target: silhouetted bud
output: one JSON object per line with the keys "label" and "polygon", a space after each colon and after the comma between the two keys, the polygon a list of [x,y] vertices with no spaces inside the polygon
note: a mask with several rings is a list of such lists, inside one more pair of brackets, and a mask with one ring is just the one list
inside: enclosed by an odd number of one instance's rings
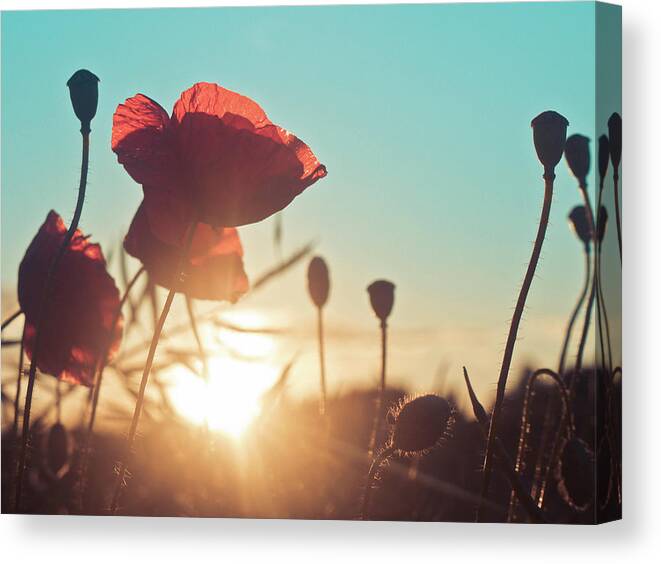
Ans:
{"label": "silhouetted bud", "polygon": [[597,226],[597,236],[600,243],[602,242],[604,238],[608,220],[608,216],[606,208],[602,205],[598,211]]}
{"label": "silhouetted bud", "polygon": [[558,490],[562,498],[572,507],[578,510],[585,510],[592,502],[595,495],[594,482],[594,454],[587,444],[580,439],[574,437],[565,442],[556,472],[556,478],[558,482]]}
{"label": "silhouetted bud", "polygon": [[377,280],[370,285],[367,289],[370,299],[371,305],[377,317],[384,323],[389,316],[392,310],[394,301],[394,293],[395,285],[389,281],[383,280]]}
{"label": "silhouetted bud", "polygon": [[533,138],[536,151],[539,159],[545,168],[545,172],[552,173],[562,156],[565,147],[567,126],[569,125],[568,120],[558,113],[554,111],[545,111],[533,119],[531,123],[533,130]]}
{"label": "silhouetted bud", "polygon": [[47,436],[46,447],[46,459],[47,471],[52,477],[61,478],[68,471],[71,449],[68,433],[65,427],[60,423],[55,423],[51,428]]}
{"label": "silhouetted bud", "polygon": [[391,414],[391,418],[394,422],[394,427],[392,441],[392,447],[406,454],[418,453],[432,448],[444,437],[453,418],[453,413],[450,405],[444,398],[431,394],[420,396],[412,400],[402,402],[398,408]]}
{"label": "silhouetted bud", "polygon": [[75,72],[67,82],[70,93],[70,97],[75,114],[81,122],[81,133],[89,133],[90,129],[90,124],[96,113],[98,102],[98,86],[99,78],[88,70],[82,69]]}
{"label": "silhouetted bud", "polygon": [[616,173],[621,161],[622,143],[622,123],[621,116],[616,112],[611,115],[608,121],[610,154],[615,175]]}
{"label": "silhouetted bud", "polygon": [[567,163],[572,173],[578,179],[580,187],[585,187],[586,183],[586,178],[588,174],[590,166],[589,138],[579,134],[575,134],[567,138],[564,152]]}
{"label": "silhouetted bud", "polygon": [[578,238],[587,246],[591,243],[591,235],[589,225],[586,214],[586,209],[582,204],[572,209],[568,217],[571,225]]}
{"label": "silhouetted bud", "polygon": [[598,153],[599,173],[601,181],[605,178],[608,167],[610,156],[610,151],[609,140],[606,135],[602,135],[599,139]]}
{"label": "silhouetted bud", "polygon": [[329,294],[330,285],[329,276],[329,272],[325,261],[321,257],[317,256],[311,260],[308,269],[308,288],[311,299],[316,306],[320,308],[326,304]]}

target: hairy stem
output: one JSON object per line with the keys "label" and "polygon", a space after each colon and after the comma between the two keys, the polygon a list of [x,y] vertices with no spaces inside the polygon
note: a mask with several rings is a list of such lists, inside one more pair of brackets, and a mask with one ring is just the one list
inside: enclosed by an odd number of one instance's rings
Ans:
{"label": "hairy stem", "polygon": [[189,228],[177,269],[174,274],[171,286],[160,316],[155,327],[141,381],[138,395],[127,439],[127,450],[123,460],[120,464],[114,486],[114,490],[110,508],[110,513],[114,515],[117,509],[126,476],[126,469],[132,458],[134,444],[141,412],[144,404],[145,393],[159,339],[169,312],[181,278],[182,272],[187,262],[190,249],[198,221],[194,221]]}
{"label": "hairy stem", "polygon": [[540,221],[531,257],[517,301],[508,336],[497,386],[497,394],[489,428],[486,451],[484,459],[481,498],[477,513],[477,522],[482,521],[484,514],[485,502],[488,501],[490,481],[493,463],[494,445],[498,429],[498,425],[504,399],[506,386],[518,330],[528,293],[531,286],[537,264],[540,256],[549,218],[553,193],[553,180],[555,176],[552,171],[546,170],[544,175],[545,183],[544,197]]}
{"label": "hairy stem", "polygon": [[377,473],[382,464],[393,454],[395,450],[394,447],[390,446],[381,451],[374,459],[370,467],[368,474],[362,502],[361,517],[362,520],[369,520],[369,515],[371,498],[373,483]]}
{"label": "hairy stem", "polygon": [[320,368],[320,394],[319,413],[321,417],[324,417],[326,413],[326,379],[325,364],[324,341],[323,312],[322,308],[318,306],[317,310],[318,314],[317,318],[318,322],[318,344]]}
{"label": "hairy stem", "polygon": [[382,421],[382,414],[384,399],[386,384],[386,371],[387,349],[387,325],[384,319],[380,324],[381,330],[381,374],[379,387],[377,395],[373,421],[372,430],[369,443],[368,456],[372,461],[377,440],[381,433]]}
{"label": "hairy stem", "polygon": [[106,365],[109,350],[112,345],[114,330],[119,321],[123,307],[126,302],[129,298],[130,292],[145,270],[142,266],[135,274],[127,284],[114,315],[108,342],[97,358],[97,362],[92,390],[90,414],[81,450],[81,459],[78,488],[79,496],[78,504],[81,511],[85,492],[90,453],[90,445],[92,438],[103,379],[103,376]]}
{"label": "hairy stem", "polygon": [[44,319],[47,317],[48,307],[52,299],[53,281],[61,261],[66,252],[78,226],[82,212],[86,189],[89,161],[89,132],[82,132],[82,154],[81,173],[77,201],[73,219],[63,241],[49,267],[43,287],[43,291],[36,321],[36,329],[28,380],[24,409],[22,437],[16,488],[15,508],[16,512],[20,512],[25,477],[27,466],[27,457],[29,438],[31,405],[41,344]]}

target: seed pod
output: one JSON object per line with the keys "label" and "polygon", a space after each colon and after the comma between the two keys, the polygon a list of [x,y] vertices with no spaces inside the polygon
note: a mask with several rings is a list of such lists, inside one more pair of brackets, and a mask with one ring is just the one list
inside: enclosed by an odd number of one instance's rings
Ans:
{"label": "seed pod", "polygon": [[589,138],[579,134],[575,134],[567,138],[564,152],[567,163],[572,173],[577,179],[581,187],[586,186],[586,178],[589,172],[590,164]]}
{"label": "seed pod", "polygon": [[316,256],[311,261],[308,268],[308,289],[311,299],[315,305],[319,308],[323,307],[327,302],[330,288],[329,273],[327,265],[323,258]]}
{"label": "seed pod", "polygon": [[620,115],[616,112],[611,115],[608,121],[609,138],[609,142],[611,161],[614,169],[614,173],[617,173],[621,160],[622,144],[622,120]]}
{"label": "seed pod", "polygon": [[558,482],[558,491],[566,503],[578,511],[585,511],[592,503],[595,495],[594,482],[594,453],[583,440],[573,437],[565,442],[556,471],[556,478]]}
{"label": "seed pod", "polygon": [[75,72],[67,82],[70,93],[71,101],[75,114],[81,122],[81,133],[89,133],[91,120],[95,117],[98,103],[98,86],[99,78],[88,70],[82,69]]}
{"label": "seed pod", "polygon": [[598,155],[599,176],[602,182],[605,177],[607,172],[610,156],[610,151],[609,140],[606,135],[599,136]]}
{"label": "seed pod", "polygon": [[422,452],[432,448],[444,437],[453,419],[451,406],[445,399],[436,395],[430,394],[417,397],[411,400],[402,402],[398,408],[391,414],[390,420],[394,420],[394,427],[392,441],[393,447],[405,454],[410,454]]}
{"label": "seed pod", "polygon": [[392,310],[394,302],[394,293],[395,285],[389,281],[383,280],[377,280],[368,286],[367,290],[369,294],[371,305],[376,315],[381,321],[383,323],[385,323]]}
{"label": "seed pod", "polygon": [[586,210],[584,206],[580,205],[573,208],[568,216],[570,224],[578,238],[587,246],[591,243],[591,237],[590,230],[586,215]]}
{"label": "seed pod", "polygon": [[71,446],[68,433],[65,427],[60,423],[55,423],[49,431],[46,440],[46,469],[48,474],[52,477],[58,479],[68,472],[71,450]]}
{"label": "seed pod", "polygon": [[545,173],[552,173],[555,167],[559,162],[562,156],[565,146],[566,140],[566,133],[569,122],[565,117],[554,111],[545,111],[533,119],[531,123],[533,130],[533,138],[536,151],[539,159],[545,169]]}
{"label": "seed pod", "polygon": [[597,236],[600,243],[603,242],[607,225],[608,217],[606,208],[602,205],[598,211],[597,226]]}

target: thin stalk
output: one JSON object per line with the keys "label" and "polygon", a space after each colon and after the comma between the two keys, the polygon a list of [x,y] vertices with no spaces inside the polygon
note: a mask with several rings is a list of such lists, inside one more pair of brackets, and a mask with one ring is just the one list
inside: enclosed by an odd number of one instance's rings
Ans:
{"label": "thin stalk", "polygon": [[488,499],[491,474],[493,464],[494,446],[501,411],[504,399],[507,380],[517,336],[518,329],[524,309],[527,296],[531,286],[537,264],[540,256],[549,218],[553,193],[553,181],[555,176],[552,171],[545,171],[544,177],[545,183],[544,197],[540,221],[531,257],[517,301],[507,340],[497,387],[497,393],[488,433],[487,444],[483,468],[483,478],[481,492],[481,501],[478,507],[477,516],[477,522],[481,521],[484,516],[485,503]]}
{"label": "thin stalk", "polygon": [[7,327],[16,319],[23,313],[22,309],[19,309],[2,322],[0,330],[4,330]]}
{"label": "thin stalk", "polygon": [[386,384],[386,371],[387,349],[387,324],[385,320],[380,323],[381,331],[381,374],[379,387],[377,395],[371,435],[370,438],[368,453],[369,460],[372,460],[377,439],[381,432],[382,422],[382,413]]}
{"label": "thin stalk", "polygon": [[13,424],[12,428],[14,440],[17,440],[18,436],[18,432],[20,415],[20,400],[22,379],[23,375],[24,359],[24,344],[23,346],[25,335],[25,322],[24,324],[19,351],[16,391],[14,401],[14,411]]}
{"label": "thin stalk", "polygon": [[318,344],[320,368],[320,388],[321,396],[320,394],[319,412],[320,416],[324,417],[326,413],[326,402],[327,398],[326,391],[326,378],[325,363],[324,340],[323,317],[323,312],[321,307],[317,307],[318,315]]}
{"label": "thin stalk", "polygon": [[613,175],[614,183],[614,199],[615,207],[616,223],[618,239],[620,260],[622,263],[622,245],[621,222],[619,202],[619,174],[616,168]]}
{"label": "thin stalk", "polygon": [[97,359],[97,364],[95,370],[95,376],[91,392],[91,402],[89,419],[82,445],[81,453],[82,458],[80,466],[78,490],[80,496],[78,501],[81,511],[86,486],[90,452],[90,445],[93,434],[103,377],[109,350],[112,345],[114,330],[120,319],[123,307],[129,297],[130,292],[140,277],[145,271],[145,267],[141,267],[135,274],[127,284],[114,315],[108,342],[106,346]]}
{"label": "thin stalk", "polygon": [[46,317],[52,297],[53,285],[53,280],[62,258],[65,254],[76,231],[81,217],[85,196],[89,163],[89,131],[82,133],[82,154],[81,173],[77,201],[74,216],[62,243],[49,267],[43,287],[44,288],[36,320],[36,331],[29,373],[24,409],[22,439],[16,488],[15,511],[19,512],[21,508],[22,495],[27,467],[27,455],[29,439],[31,405],[42,338],[43,321]]}
{"label": "thin stalk", "polygon": [[382,464],[393,454],[395,450],[393,446],[389,446],[380,452],[374,459],[370,467],[368,474],[362,503],[361,516],[361,520],[368,520],[370,507],[373,482],[378,471]]}
{"label": "thin stalk", "polygon": [[172,284],[154,331],[142,377],[133,416],[128,434],[126,455],[120,464],[114,486],[114,490],[109,513],[115,515],[126,475],[126,469],[131,459],[139,421],[144,402],[145,392],[153,362],[159,339],[169,312],[176,292],[179,285],[182,273],[187,261],[194,234],[197,226],[196,219],[189,228],[177,269],[173,276]]}
{"label": "thin stalk", "polygon": [[590,249],[587,245],[584,247],[585,263],[585,277],[582,289],[568,322],[561,352],[558,370],[558,374],[563,375],[566,361],[566,357],[574,325],[580,311],[583,307],[590,285],[591,268]]}

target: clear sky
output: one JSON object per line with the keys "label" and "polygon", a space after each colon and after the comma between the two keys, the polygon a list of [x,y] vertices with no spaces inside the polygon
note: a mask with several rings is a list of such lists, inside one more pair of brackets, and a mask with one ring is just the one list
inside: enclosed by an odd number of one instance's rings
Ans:
{"label": "clear sky", "polygon": [[[331,381],[347,383],[350,366],[361,383],[379,367],[376,328],[364,288],[375,278],[386,277],[398,284],[393,324],[392,373],[414,390],[428,388],[440,363],[448,362],[451,380],[459,382],[461,364],[468,364],[484,393],[494,389],[510,316],[534,239],[543,192],[542,171],[532,146],[530,120],[543,110],[554,109],[569,118],[569,133],[602,134],[609,114],[620,107],[619,93],[605,104],[595,131],[595,5],[591,2],[566,3],[349,7],[112,10],[2,13],[2,283],[5,302],[14,297],[17,266],[26,247],[51,207],[69,219],[73,212],[79,173],[80,137],[64,83],[75,70],[87,67],[101,78],[99,110],[93,123],[90,182],[81,227],[107,248],[121,239],[141,198],[141,192],[110,151],[111,117],[118,103],[141,91],[169,110],[182,91],[198,81],[215,82],[256,99],[273,121],[292,131],[308,143],[329,170],[329,175],[294,201],[284,214],[284,244],[288,251],[313,238],[331,267],[333,287],[328,316],[332,335],[340,337],[367,330],[363,337],[340,339],[328,349]],[[582,250],[565,222],[568,211],[580,202],[576,183],[563,162],[558,166],[554,205],[542,259],[530,297],[514,363],[556,364],[565,322],[581,285]],[[237,307],[266,307],[285,322],[308,329],[314,323],[304,287],[304,265],[270,290]],[[241,229],[249,276],[273,263],[272,221]],[[304,349],[314,361],[314,347]]]}

